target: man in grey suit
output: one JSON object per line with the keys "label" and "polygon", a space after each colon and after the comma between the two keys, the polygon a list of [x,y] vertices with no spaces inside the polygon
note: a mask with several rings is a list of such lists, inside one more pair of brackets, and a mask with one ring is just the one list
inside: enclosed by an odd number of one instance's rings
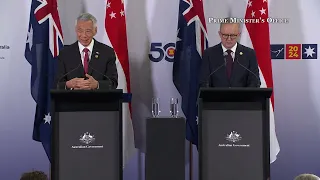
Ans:
{"label": "man in grey suit", "polygon": [[67,47],[64,47],[60,52],[58,59],[58,67],[55,82],[59,88],[63,88],[71,90],[78,90],[107,89],[115,89],[118,85],[118,75],[115,62],[116,58],[113,48],[99,42],[93,38],[97,32],[96,18],[92,15],[88,13],[83,13],[77,18],[75,30],[76,32],[78,41]]}
{"label": "man in grey suit", "polygon": [[227,17],[224,23],[221,24],[219,34],[222,42],[214,46],[206,49],[203,54],[203,58],[201,64],[199,79],[200,87],[260,87],[259,69],[255,53],[253,49],[244,46],[237,42],[238,38],[240,35],[240,24],[236,23],[231,23]]}

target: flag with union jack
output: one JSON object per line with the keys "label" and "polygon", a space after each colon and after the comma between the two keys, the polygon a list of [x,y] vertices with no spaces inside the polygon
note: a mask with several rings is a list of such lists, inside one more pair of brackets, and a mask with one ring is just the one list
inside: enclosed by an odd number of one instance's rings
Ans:
{"label": "flag with union jack", "polygon": [[180,0],[179,9],[179,15],[177,33],[176,47],[173,66],[173,81],[182,98],[181,108],[187,120],[186,127],[186,139],[198,146],[198,137],[197,114],[197,105],[196,105],[199,87],[198,86],[198,76],[203,53],[208,46],[206,25],[203,8],[203,4],[201,0]]}
{"label": "flag with union jack", "polygon": [[59,51],[63,46],[63,39],[57,5],[57,0],[32,0],[31,7],[28,31],[27,40],[25,48],[25,57],[31,66],[31,94],[36,104],[36,109],[34,123],[33,136],[33,140],[41,142],[50,161],[51,161],[51,127],[50,104],[50,89],[53,87],[57,58]]}

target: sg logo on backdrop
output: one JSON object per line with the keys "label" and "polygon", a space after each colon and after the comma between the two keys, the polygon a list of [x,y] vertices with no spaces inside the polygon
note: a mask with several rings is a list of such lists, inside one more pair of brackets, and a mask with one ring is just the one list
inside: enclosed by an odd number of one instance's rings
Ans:
{"label": "sg logo on backdrop", "polygon": [[150,61],[157,62],[159,62],[164,59],[165,60],[169,62],[173,62],[174,58],[175,47],[175,43],[170,43],[164,44],[160,42],[155,42],[157,43],[151,43],[150,47],[150,51],[149,56]]}
{"label": "sg logo on backdrop", "polygon": [[270,48],[271,50],[271,59],[281,59],[292,60],[311,59],[318,59],[317,52],[318,54],[318,50],[317,45],[319,44],[271,44]]}

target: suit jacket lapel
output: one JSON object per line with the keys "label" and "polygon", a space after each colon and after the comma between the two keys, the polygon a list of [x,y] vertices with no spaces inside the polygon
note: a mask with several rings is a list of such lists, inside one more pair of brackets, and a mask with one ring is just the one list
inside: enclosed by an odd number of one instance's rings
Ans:
{"label": "suit jacket lapel", "polygon": [[72,58],[75,64],[75,66],[78,66],[81,62],[82,66],[80,67],[79,67],[77,71],[79,76],[80,77],[84,76],[84,70],[83,63],[81,57],[81,55],[79,51],[78,40],[75,44],[74,48],[73,52],[74,50],[74,54],[73,57],[75,58]]}
{"label": "suit jacket lapel", "polygon": [[[223,50],[221,44],[220,42],[220,45],[218,49],[219,52],[214,53],[218,55],[218,57],[216,57],[219,62],[217,63],[217,67],[214,68],[217,68],[222,65],[225,64],[225,66],[221,67],[221,69],[217,71],[220,71],[221,71],[223,75],[223,80],[225,80],[225,82],[229,83],[229,80],[227,75],[226,60],[223,54]],[[217,73],[221,74],[219,72]]]}
{"label": "suit jacket lapel", "polygon": [[98,41],[93,40],[95,41],[94,44],[91,54],[91,56],[89,64],[90,66],[88,69],[88,74],[92,75],[93,69],[91,68],[90,67],[92,67],[94,68],[96,61],[98,61],[100,53],[99,55],[99,48],[97,42]]}
{"label": "suit jacket lapel", "polygon": [[242,68],[240,64],[239,65],[239,61],[242,65],[243,63],[242,64],[243,58],[244,57],[240,55],[240,52],[244,51],[243,50],[242,46],[238,43],[237,45],[237,49],[236,49],[234,61],[233,65],[232,72],[230,80],[231,85],[234,80],[235,80],[237,72],[239,72],[239,68]]}

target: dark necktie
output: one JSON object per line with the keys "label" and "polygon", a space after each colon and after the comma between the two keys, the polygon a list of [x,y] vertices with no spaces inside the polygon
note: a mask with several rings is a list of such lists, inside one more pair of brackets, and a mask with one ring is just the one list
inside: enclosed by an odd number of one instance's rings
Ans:
{"label": "dark necktie", "polygon": [[227,50],[226,52],[229,54],[226,56],[226,60],[227,74],[229,79],[230,79],[233,65],[233,59],[231,54],[232,50]]}
{"label": "dark necktie", "polygon": [[85,48],[83,49],[84,55],[84,63],[83,63],[85,74],[89,73],[88,72],[88,68],[89,54],[88,55],[89,49]]}

